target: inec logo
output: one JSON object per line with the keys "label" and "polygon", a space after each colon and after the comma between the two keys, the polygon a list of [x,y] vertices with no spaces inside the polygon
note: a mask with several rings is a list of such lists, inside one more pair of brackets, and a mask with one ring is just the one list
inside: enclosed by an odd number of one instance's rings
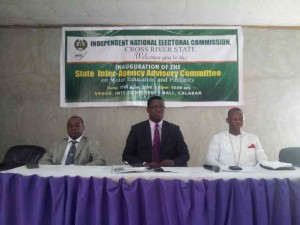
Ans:
{"label": "inec logo", "polygon": [[86,56],[87,52],[85,49],[87,48],[88,44],[86,40],[82,39],[78,39],[74,42],[74,46],[76,49],[74,53],[74,57],[76,60],[80,60],[84,58]]}
{"label": "inec logo", "polygon": [[74,42],[74,46],[77,50],[82,51],[86,49],[88,44],[86,40],[82,39],[83,40],[78,39]]}

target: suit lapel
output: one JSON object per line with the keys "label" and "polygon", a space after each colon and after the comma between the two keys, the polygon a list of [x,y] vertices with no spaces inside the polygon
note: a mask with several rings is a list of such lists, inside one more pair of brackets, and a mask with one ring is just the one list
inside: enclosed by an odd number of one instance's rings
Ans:
{"label": "suit lapel", "polygon": [[169,130],[168,128],[168,124],[165,120],[162,125],[162,129],[161,140],[161,148],[163,149],[162,147],[164,144],[167,138]]}
{"label": "suit lapel", "polygon": [[65,139],[60,143],[59,148],[57,153],[57,157],[58,156],[56,160],[58,161],[54,163],[59,164],[60,164],[63,157],[65,153],[68,143],[68,139],[67,138]]}
{"label": "suit lapel", "polygon": [[77,159],[77,157],[78,157],[80,153],[83,149],[87,141],[85,137],[82,137],[79,143],[78,143],[75,155],[75,159]]}
{"label": "suit lapel", "polygon": [[145,138],[146,136],[145,140],[147,141],[147,146],[151,147],[149,148],[152,149],[152,144],[151,131],[151,127],[149,121],[147,121],[149,120],[145,121],[145,129],[144,127],[145,133]]}

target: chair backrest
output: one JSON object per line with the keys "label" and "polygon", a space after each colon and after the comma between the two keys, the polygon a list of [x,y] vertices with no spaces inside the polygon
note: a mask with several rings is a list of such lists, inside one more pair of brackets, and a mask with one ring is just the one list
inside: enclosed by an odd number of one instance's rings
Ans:
{"label": "chair backrest", "polygon": [[6,154],[4,158],[3,163],[8,164],[6,163],[13,164],[11,163],[21,164],[34,163],[38,163],[39,160],[45,152],[46,151],[43,147],[34,145],[18,145],[10,147]]}
{"label": "chair backrest", "polygon": [[292,163],[295,166],[300,166],[300,147],[287,147],[289,148],[284,148],[280,150],[279,155],[279,161],[284,162]]}

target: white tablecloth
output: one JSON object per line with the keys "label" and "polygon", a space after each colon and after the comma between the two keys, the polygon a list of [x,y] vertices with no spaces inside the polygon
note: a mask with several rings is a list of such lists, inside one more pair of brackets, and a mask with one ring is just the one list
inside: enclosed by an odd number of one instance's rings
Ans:
{"label": "white tablecloth", "polygon": [[16,168],[6,171],[2,171],[2,173],[11,173],[20,174],[26,176],[37,175],[43,177],[58,177],[67,176],[93,177],[102,178],[106,177],[116,181],[122,178],[129,182],[139,178],[151,180],[158,178],[163,179],[179,179],[184,181],[193,180],[201,180],[205,179],[207,180],[224,179],[226,180],[235,178],[238,179],[245,179],[249,178],[258,179],[271,179],[275,178],[282,179],[286,178],[293,179],[300,179],[300,168],[296,168],[296,170],[267,170],[258,166],[256,167],[247,167],[240,171],[235,172],[221,171],[217,173],[203,168],[204,167],[173,167],[163,168],[166,172],[140,172],[124,173],[114,174],[112,171],[112,166],[79,166],[71,165],[67,166],[63,165],[41,165],[36,169],[27,169],[25,166]]}

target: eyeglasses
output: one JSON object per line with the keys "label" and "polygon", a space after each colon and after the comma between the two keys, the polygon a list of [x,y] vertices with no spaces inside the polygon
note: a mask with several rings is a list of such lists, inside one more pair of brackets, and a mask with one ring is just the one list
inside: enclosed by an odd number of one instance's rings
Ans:
{"label": "eyeglasses", "polygon": [[167,107],[163,106],[150,106],[149,108],[156,110],[161,109],[159,110],[163,110]]}

